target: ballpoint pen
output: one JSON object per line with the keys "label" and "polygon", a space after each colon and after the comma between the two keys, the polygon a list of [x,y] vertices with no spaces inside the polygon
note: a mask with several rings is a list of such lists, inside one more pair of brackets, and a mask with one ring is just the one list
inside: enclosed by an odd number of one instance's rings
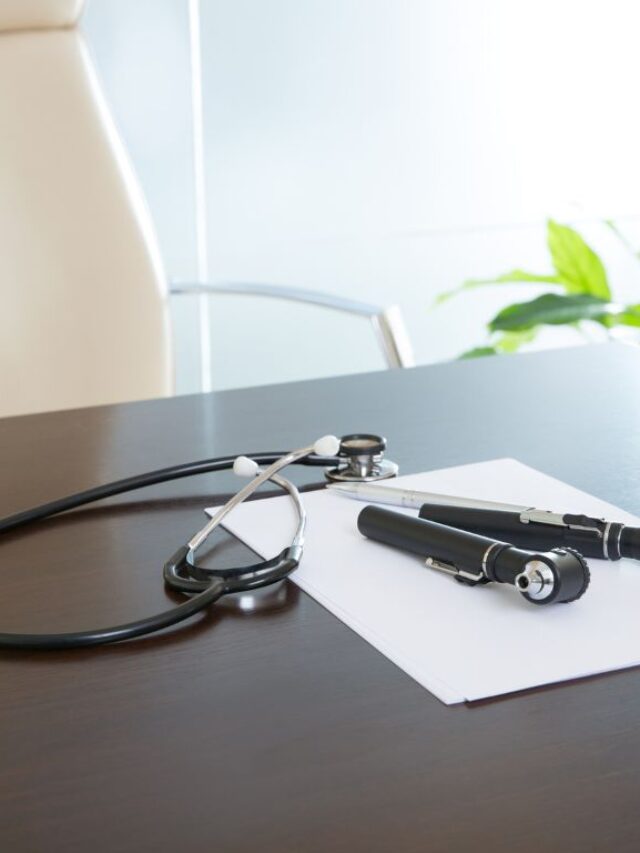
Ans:
{"label": "ballpoint pen", "polygon": [[587,563],[579,553],[569,548],[557,548],[544,552],[523,550],[501,541],[374,506],[367,506],[359,514],[357,523],[359,531],[368,538],[422,556],[426,566],[449,574],[462,583],[473,586],[495,582],[509,585],[517,591],[529,602],[540,605],[556,602],[571,602],[583,595],[589,585],[590,575]]}
{"label": "ballpoint pen", "polygon": [[640,558],[640,529],[628,526],[621,523],[578,514],[563,514],[523,507],[519,507],[508,510],[494,510],[482,508],[456,507],[428,503],[421,506],[420,517],[481,534],[502,538],[524,547],[547,548],[557,546],[565,546],[577,549],[586,556],[615,561],[623,557]]}
{"label": "ballpoint pen", "polygon": [[369,485],[341,485],[329,488],[349,497],[370,502],[420,509],[420,517],[464,530],[505,540],[522,547],[548,549],[556,546],[575,548],[587,557],[615,560],[625,557],[640,559],[640,529],[617,522],[576,513],[559,513],[538,509],[534,507],[432,493]]}
{"label": "ballpoint pen", "polygon": [[419,509],[424,503],[431,502],[453,506],[484,506],[488,508],[495,508],[501,505],[492,502],[476,500],[427,492],[375,485],[366,483],[359,484],[353,483],[329,484],[328,490],[361,501],[402,507]]}

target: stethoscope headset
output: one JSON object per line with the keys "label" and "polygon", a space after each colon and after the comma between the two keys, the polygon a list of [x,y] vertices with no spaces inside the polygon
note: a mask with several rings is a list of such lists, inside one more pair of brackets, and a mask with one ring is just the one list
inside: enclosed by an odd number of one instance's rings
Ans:
{"label": "stethoscope headset", "polygon": [[[163,575],[167,588],[188,595],[186,601],[166,611],[126,624],[86,631],[48,634],[0,633],[0,648],[40,650],[79,648],[127,640],[156,632],[181,622],[204,610],[223,596],[255,590],[285,580],[298,566],[302,555],[307,518],[300,494],[296,486],[279,473],[286,465],[324,466],[327,479],[337,481],[367,482],[396,476],[398,467],[384,457],[386,439],[372,434],[351,434],[339,439],[331,435],[318,439],[314,444],[284,454],[264,452],[235,457],[221,457],[177,465],[92,488],[12,515],[0,520],[0,533],[8,532],[100,500],[173,480],[232,469],[238,476],[252,478],[202,528],[164,564]],[[274,483],[291,497],[297,512],[297,527],[290,545],[274,557],[249,566],[222,569],[206,568],[196,563],[196,552],[231,511],[267,481]]]}

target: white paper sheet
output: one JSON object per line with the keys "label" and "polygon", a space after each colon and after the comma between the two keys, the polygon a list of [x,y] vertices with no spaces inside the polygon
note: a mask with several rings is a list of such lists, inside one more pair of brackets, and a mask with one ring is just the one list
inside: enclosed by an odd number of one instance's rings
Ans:
{"label": "white paper sheet", "polygon": [[[464,586],[442,573],[425,568],[421,559],[364,539],[357,531],[356,519],[364,504],[324,490],[303,496],[309,517],[304,557],[300,567],[292,578],[299,586],[446,704],[484,698],[640,664],[640,563],[628,560],[613,562],[590,559],[591,585],[579,602],[541,607],[528,603],[512,589],[496,584],[473,588]],[[509,458],[397,478],[386,485],[536,506],[540,508],[590,514],[640,526],[638,519],[600,500]],[[294,508],[286,496],[246,503],[229,516],[226,527],[261,555],[272,556],[288,544],[295,521]]]}

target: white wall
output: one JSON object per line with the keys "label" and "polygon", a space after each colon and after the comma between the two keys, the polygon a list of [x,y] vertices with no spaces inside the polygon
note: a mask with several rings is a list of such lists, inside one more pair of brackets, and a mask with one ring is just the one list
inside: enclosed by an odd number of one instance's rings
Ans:
{"label": "white wall", "polygon": [[[471,276],[484,276],[516,266],[546,270],[543,222],[547,214],[585,220],[585,233],[602,252],[623,295],[640,294],[640,270],[601,226],[589,223],[604,215],[631,218],[626,226],[632,234],[640,207],[640,130],[634,98],[640,65],[637,43],[640,8],[631,0],[219,0],[201,0],[202,16],[210,267],[213,278],[279,282],[335,291],[347,296],[403,306],[420,362],[449,358],[483,338],[482,323],[510,296],[531,296],[531,290],[481,292],[429,313],[433,295]],[[91,0],[85,26],[110,98],[150,198],[170,273],[182,278],[194,275],[186,0]],[[213,308],[215,385],[222,387],[375,367],[382,364],[367,330],[346,319],[304,309],[223,298]],[[192,338],[181,331],[181,388],[194,383]],[[284,347],[262,330],[274,325],[288,332]],[[574,342],[573,332],[548,336],[550,342]]]}

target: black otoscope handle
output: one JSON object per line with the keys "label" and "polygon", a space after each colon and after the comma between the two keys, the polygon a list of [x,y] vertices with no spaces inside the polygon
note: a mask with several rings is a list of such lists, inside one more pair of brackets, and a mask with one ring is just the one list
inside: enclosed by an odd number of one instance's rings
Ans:
{"label": "black otoscope handle", "polygon": [[537,517],[543,519],[545,515],[555,519],[557,523],[546,523],[542,520],[524,520],[532,511],[518,512],[443,505],[430,503],[421,506],[419,517],[482,535],[505,540],[522,547],[547,550],[557,547],[567,547],[579,550],[584,556],[618,561],[621,557],[640,558],[640,529],[627,527],[622,524],[582,515],[568,514],[561,516],[551,513],[533,511]]}
{"label": "black otoscope handle", "polygon": [[627,526],[623,526],[620,538],[620,552],[622,557],[629,557],[635,559],[640,559],[640,528]]}
{"label": "black otoscope handle", "polygon": [[568,549],[559,549],[544,553],[533,552],[520,549],[498,540],[399,513],[376,506],[366,506],[358,516],[358,529],[366,537],[430,559],[427,564],[434,568],[449,572],[459,581],[474,585],[493,581],[512,585],[532,603],[542,604],[577,600],[585,591],[589,582],[588,566],[580,554]]}

